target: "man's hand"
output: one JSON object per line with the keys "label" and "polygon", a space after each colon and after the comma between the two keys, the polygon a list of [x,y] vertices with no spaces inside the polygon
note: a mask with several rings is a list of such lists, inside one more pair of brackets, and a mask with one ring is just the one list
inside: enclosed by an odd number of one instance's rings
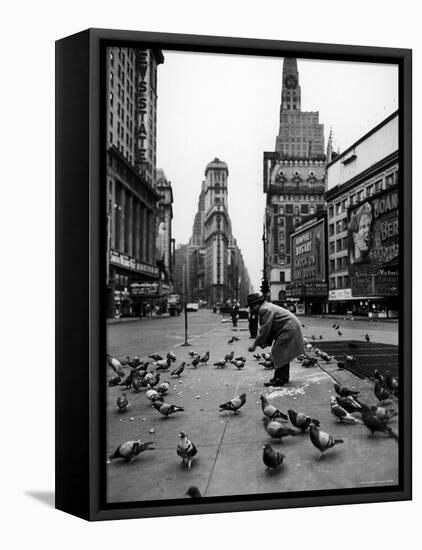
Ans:
{"label": "man's hand", "polygon": [[257,345],[253,344],[252,345],[248,347],[248,351],[250,352],[254,352],[256,348],[256,346]]}

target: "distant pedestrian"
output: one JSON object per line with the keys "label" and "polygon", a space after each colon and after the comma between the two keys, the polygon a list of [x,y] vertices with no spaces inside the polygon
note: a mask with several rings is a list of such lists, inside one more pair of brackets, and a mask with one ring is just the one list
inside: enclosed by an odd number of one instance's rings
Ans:
{"label": "distant pedestrian", "polygon": [[249,348],[250,352],[254,352],[257,346],[264,348],[272,344],[272,357],[275,367],[275,372],[274,377],[264,386],[282,386],[289,381],[290,367],[290,361],[299,355],[304,353],[304,343],[301,324],[295,315],[286,309],[266,301],[263,295],[257,293],[248,295],[248,304],[250,308],[258,313],[260,328],[259,333],[254,342]]}
{"label": "distant pedestrian", "polygon": [[257,311],[251,308],[250,307],[249,314],[249,324],[250,338],[256,338],[258,330],[258,320],[259,316]]}
{"label": "distant pedestrian", "polygon": [[238,316],[239,308],[237,304],[234,304],[231,310],[231,314],[233,327],[237,327]]}

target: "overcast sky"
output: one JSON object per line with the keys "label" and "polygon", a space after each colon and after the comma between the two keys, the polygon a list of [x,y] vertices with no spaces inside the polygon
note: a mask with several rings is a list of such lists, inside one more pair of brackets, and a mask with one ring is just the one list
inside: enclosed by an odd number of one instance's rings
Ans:
{"label": "overcast sky", "polygon": [[[165,60],[158,70],[158,92],[157,167],[162,168],[173,186],[174,200],[173,236],[177,244],[189,242],[206,164],[217,157],[229,164],[228,205],[234,235],[242,251],[255,290],[259,290],[262,273],[262,230],[265,202],[262,179],[264,151],[273,151],[278,131],[283,59],[258,57],[175,52],[164,51]],[[343,150],[398,108],[398,66],[390,65],[310,60],[298,60],[299,79],[302,95],[302,111],[319,111],[320,122],[324,124],[326,143],[331,125],[334,133],[334,146]]]}

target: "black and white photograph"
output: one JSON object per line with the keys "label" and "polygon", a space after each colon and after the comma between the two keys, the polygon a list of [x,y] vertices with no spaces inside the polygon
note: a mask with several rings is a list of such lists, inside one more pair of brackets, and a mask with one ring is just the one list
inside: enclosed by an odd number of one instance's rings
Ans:
{"label": "black and white photograph", "polygon": [[105,151],[107,243],[105,309],[107,317],[106,396],[106,500],[108,504],[222,497],[372,489],[399,487],[399,399],[400,393],[399,334],[402,311],[400,284],[399,70],[397,64],[288,57],[222,54],[110,45],[105,54]]}

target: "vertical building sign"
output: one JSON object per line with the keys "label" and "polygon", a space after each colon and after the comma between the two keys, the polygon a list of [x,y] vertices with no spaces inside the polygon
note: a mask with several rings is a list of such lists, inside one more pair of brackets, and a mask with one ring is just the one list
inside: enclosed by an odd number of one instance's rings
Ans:
{"label": "vertical building sign", "polygon": [[136,167],[139,173],[144,176],[147,182],[152,184],[150,176],[149,165],[150,137],[149,133],[150,123],[149,94],[151,83],[151,54],[150,50],[137,50],[137,57],[136,61],[137,65],[136,112]]}
{"label": "vertical building sign", "polygon": [[381,192],[359,205],[349,209],[348,240],[349,268],[349,274],[353,296],[398,296],[398,280],[399,246],[398,189],[395,187]]}

